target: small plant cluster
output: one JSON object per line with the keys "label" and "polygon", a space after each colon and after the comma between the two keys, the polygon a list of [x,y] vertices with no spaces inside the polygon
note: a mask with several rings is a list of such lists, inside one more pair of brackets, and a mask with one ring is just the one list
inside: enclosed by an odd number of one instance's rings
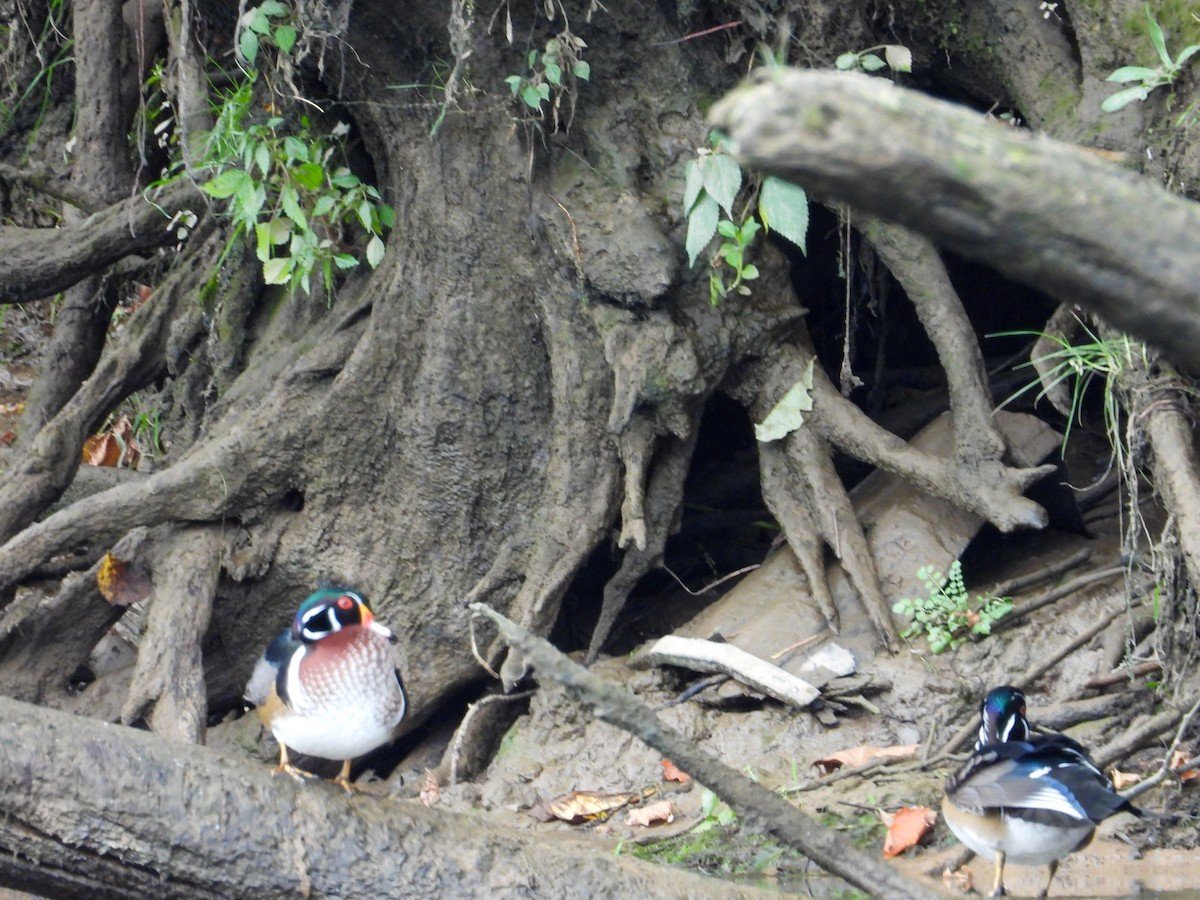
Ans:
{"label": "small plant cluster", "polygon": [[1121,432],[1121,404],[1115,388],[1117,376],[1135,364],[1138,353],[1145,362],[1146,348],[1123,335],[1102,339],[1085,322],[1077,317],[1077,325],[1089,340],[1077,341],[1065,334],[1030,331],[1001,332],[995,336],[1022,336],[1035,337],[1054,344],[1058,348],[1022,364],[1017,368],[1038,365],[1041,376],[1020,388],[1002,403],[1002,407],[1039,386],[1038,399],[1047,398],[1067,419],[1063,436],[1064,450],[1073,429],[1081,424],[1084,397],[1092,381],[1099,377],[1103,382],[1102,410],[1105,432],[1120,464],[1124,461],[1124,442]]}
{"label": "small plant cluster", "polygon": [[926,633],[930,650],[935,654],[957,647],[973,636],[991,634],[992,624],[1012,611],[1012,599],[984,594],[978,595],[972,600],[965,587],[960,560],[956,560],[950,565],[948,576],[932,566],[924,566],[918,570],[917,575],[927,588],[929,594],[923,598],[902,598],[892,606],[895,613],[912,617],[912,622],[900,635],[906,639]]}
{"label": "small plant cluster", "polygon": [[1161,62],[1158,67],[1130,66],[1120,67],[1107,77],[1106,81],[1123,84],[1134,83],[1131,87],[1121,89],[1104,100],[1100,107],[1107,112],[1115,112],[1136,101],[1144,101],[1152,91],[1159,87],[1172,85],[1178,78],[1184,66],[1200,49],[1200,45],[1195,44],[1187,46],[1174,58],[1167,52],[1164,31],[1146,6],[1149,39]]}
{"label": "small plant cluster", "polygon": [[529,49],[526,58],[527,67],[525,74],[513,74],[505,78],[513,97],[539,117],[543,115],[543,104],[549,102],[554,132],[558,130],[563,97],[569,98],[571,111],[566,118],[566,124],[569,129],[578,81],[590,81],[590,65],[581,55],[587,44],[567,29],[558,35],[547,40],[543,50]]}
{"label": "small plant cluster", "polygon": [[297,40],[297,30],[290,24],[291,12],[287,5],[279,0],[266,0],[260,6],[249,9],[243,16],[239,23],[238,48],[243,59],[251,66],[255,65],[261,42],[266,39],[284,54],[290,53]]}
{"label": "small plant cluster", "polygon": [[[835,68],[839,70],[861,70],[869,73],[888,68],[895,72],[912,72],[912,51],[905,46],[888,44],[875,46],[861,51],[841,53],[835,60]],[[879,50],[883,53],[882,57],[878,55]]]}
{"label": "small plant cluster", "polygon": [[[363,182],[342,163],[349,126],[341,122],[327,134],[320,134],[308,116],[300,116],[297,125],[276,114],[263,119],[254,107],[256,72],[252,68],[246,80],[222,97],[215,111],[215,126],[205,137],[204,154],[196,169],[207,177],[200,187],[210,196],[229,201],[228,213],[234,224],[229,246],[245,235],[252,235],[265,282],[311,293],[313,273],[322,275],[327,296],[331,296],[334,271],[350,269],[360,265],[351,231],[361,228],[367,239],[363,255],[370,266],[376,269],[384,255],[383,233],[395,225],[395,212],[382,199],[376,188]],[[295,29],[275,21],[290,14],[287,7],[276,0],[269,0],[245,14],[238,45],[248,63],[259,57],[260,39],[265,37],[284,54],[296,43]]]}
{"label": "small plant cluster", "polygon": [[741,168],[733,158],[723,150],[720,137],[715,135],[713,149],[703,149],[687,164],[683,207],[688,220],[686,247],[690,265],[695,265],[696,260],[715,237],[721,237],[710,259],[710,301],[714,307],[732,293],[748,296],[751,292],[746,283],[759,278],[758,268],[748,260],[748,252],[760,230],[774,231],[804,252],[809,213],[807,195],[801,187],[773,176],[754,182],[737,214],[734,208],[744,181]]}

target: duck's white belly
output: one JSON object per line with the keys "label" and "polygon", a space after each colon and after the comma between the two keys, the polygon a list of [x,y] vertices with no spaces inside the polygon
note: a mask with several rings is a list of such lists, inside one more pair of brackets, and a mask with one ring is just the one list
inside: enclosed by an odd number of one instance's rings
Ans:
{"label": "duck's white belly", "polygon": [[318,716],[298,715],[285,710],[278,713],[271,721],[271,730],[277,740],[292,750],[302,754],[333,760],[346,760],[360,756],[384,744],[389,738],[394,723],[380,724],[377,714],[370,708],[348,706],[343,708],[325,710]]}
{"label": "duck's white belly", "polygon": [[1001,827],[991,834],[959,828],[951,817],[946,817],[947,824],[960,840],[979,855],[991,859],[997,851],[1003,851],[1007,862],[1022,865],[1043,865],[1062,858],[1087,841],[1094,829],[1093,823],[1085,820],[1072,827],[1055,826],[1031,822],[1003,813],[1001,817]]}

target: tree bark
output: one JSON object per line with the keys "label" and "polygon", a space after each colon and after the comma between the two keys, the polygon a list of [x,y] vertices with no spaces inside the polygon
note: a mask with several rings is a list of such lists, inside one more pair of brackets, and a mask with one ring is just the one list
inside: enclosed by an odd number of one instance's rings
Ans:
{"label": "tree bark", "polygon": [[416,802],[361,793],[350,797],[331,785],[273,778],[267,765],[252,765],[202,747],[164,741],[142,731],[70,716],[0,697],[0,848],[0,881],[53,897],[140,898],[254,897],[259,898],[329,897],[492,896],[757,898],[773,895],[620,856],[582,840],[544,840],[477,816],[427,808]]}
{"label": "tree bark", "polygon": [[985,263],[1014,278],[1066,302],[1085,305],[1111,323],[1158,346],[1181,367],[1195,369],[1194,352],[1200,341],[1200,262],[1191,243],[1200,229],[1200,208],[1105,159],[1076,147],[997,124],[964,108],[861,74],[783,70],[757,77],[713,106],[710,121],[730,134],[740,158],[759,169],[791,179],[822,198],[849,203],[858,210],[910,227],[965,257]]}

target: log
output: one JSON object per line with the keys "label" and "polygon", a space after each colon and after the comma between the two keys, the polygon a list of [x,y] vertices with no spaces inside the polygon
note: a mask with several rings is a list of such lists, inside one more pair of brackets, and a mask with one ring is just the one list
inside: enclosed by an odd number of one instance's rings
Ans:
{"label": "log", "polygon": [[365,793],[350,796],[323,781],[299,785],[286,778],[272,779],[271,768],[197,746],[164,741],[148,733],[0,698],[0,882],[50,897],[139,898],[255,897],[266,898],[479,896],[766,898],[774,895],[613,854],[609,849],[558,834],[543,838],[476,816]]}
{"label": "log", "polygon": [[1085,149],[997,123],[981,114],[860,73],[812,72],[782,69],[767,71],[719,101],[710,112],[710,122],[730,136],[736,155],[751,166],[796,182],[821,199],[839,202],[925,234],[940,246],[987,265],[1064,302],[1086,306],[1116,326],[1159,347],[1179,365],[1194,368],[1195,348],[1200,342],[1200,256],[1194,251],[1200,228],[1200,207]]}

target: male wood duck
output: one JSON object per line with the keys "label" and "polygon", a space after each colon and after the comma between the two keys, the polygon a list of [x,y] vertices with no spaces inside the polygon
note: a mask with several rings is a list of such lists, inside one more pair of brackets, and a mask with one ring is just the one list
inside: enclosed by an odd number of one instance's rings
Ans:
{"label": "male wood duck", "polygon": [[406,696],[391,654],[392,632],[377,621],[361,596],[352,590],[332,588],[316,591],[301,604],[290,627],[275,638],[258,661],[244,693],[247,700],[255,704],[265,726],[271,730],[280,745],[280,762],[276,770],[301,780],[311,776],[288,761],[288,749],[310,756],[342,761],[342,769],[334,781],[350,793],[353,789],[349,780],[351,761],[389,741],[406,713]]}
{"label": "male wood duck", "polygon": [[978,854],[995,859],[995,877],[991,896],[1004,896],[1003,871],[1006,861],[1024,865],[1049,864],[1049,876],[1039,898],[1047,895],[1060,859],[1090,843],[1097,823],[1120,811],[1142,813],[1114,791],[1110,780],[1097,768],[1081,745],[1064,735],[1031,736],[1026,716],[1026,700],[1021,691],[1008,685],[992,689],[981,703],[981,723],[975,751],[962,768],[947,780],[942,807],[945,821],[959,839]]}

